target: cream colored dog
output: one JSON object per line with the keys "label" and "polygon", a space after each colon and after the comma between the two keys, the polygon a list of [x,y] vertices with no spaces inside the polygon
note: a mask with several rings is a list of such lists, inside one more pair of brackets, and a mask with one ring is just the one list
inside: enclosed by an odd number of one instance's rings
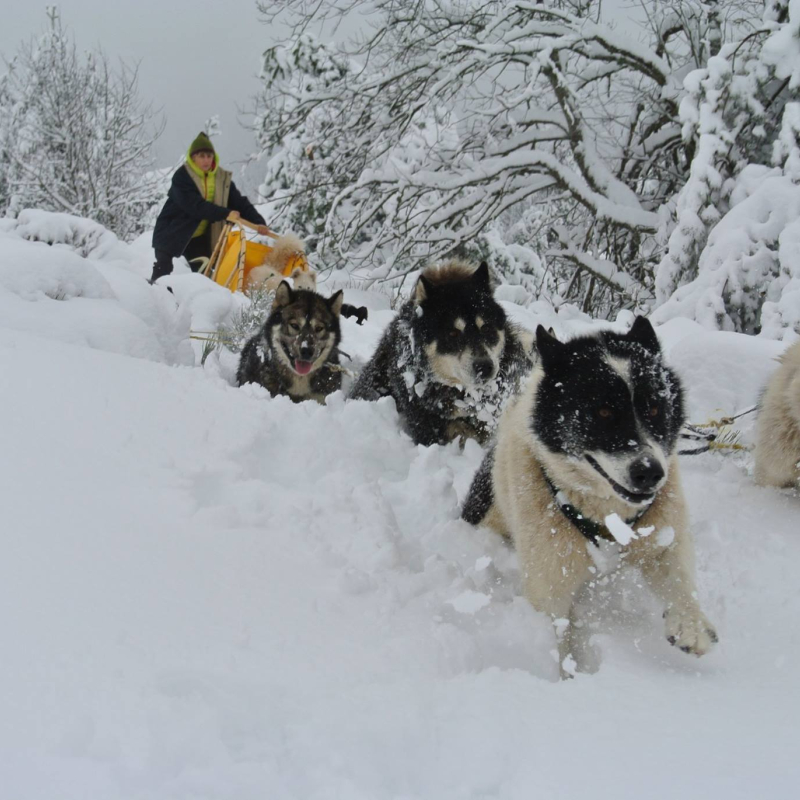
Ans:
{"label": "cream colored dog", "polygon": [[576,604],[597,579],[602,540],[616,541],[626,564],[638,567],[654,594],[663,602],[666,639],[681,650],[700,657],[717,641],[716,632],[699,608],[694,580],[694,554],[675,452],[678,433],[684,420],[682,390],[677,376],[662,362],[657,336],[649,322],[640,316],[627,335],[611,333],[581,337],[562,344],[539,326],[536,338],[540,359],[522,393],[509,404],[501,417],[495,447],[487,453],[470,489],[461,517],[475,525],[486,525],[513,540],[523,570],[525,595],[534,607],[552,618],[558,639],[562,676],[588,667],[588,651],[576,625]]}
{"label": "cream colored dog", "polygon": [[757,429],[757,439],[755,449],[755,478],[758,484],[780,487],[800,487],[800,342],[796,342],[779,359],[780,365],[770,380],[761,401]]}
{"label": "cream colored dog", "polygon": [[244,288],[252,290],[263,286],[268,291],[275,291],[282,281],[288,277],[292,280],[295,290],[301,289],[316,291],[316,274],[311,270],[296,266],[288,276],[283,274],[288,263],[300,257],[305,261],[305,248],[303,242],[291,233],[280,237],[274,241],[263,265],[256,267],[249,271]]}

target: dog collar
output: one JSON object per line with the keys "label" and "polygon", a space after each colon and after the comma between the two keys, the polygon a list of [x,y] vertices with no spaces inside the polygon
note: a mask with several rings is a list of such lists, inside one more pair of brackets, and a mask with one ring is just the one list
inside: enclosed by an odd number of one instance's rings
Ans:
{"label": "dog collar", "polygon": [[[586,517],[574,506],[566,501],[565,496],[557,488],[542,468],[542,473],[557,505],[567,519],[582,535],[597,547],[600,539],[614,540],[604,525]],[[646,512],[650,508],[649,504],[637,512],[637,514],[625,521],[628,526],[634,525]]]}

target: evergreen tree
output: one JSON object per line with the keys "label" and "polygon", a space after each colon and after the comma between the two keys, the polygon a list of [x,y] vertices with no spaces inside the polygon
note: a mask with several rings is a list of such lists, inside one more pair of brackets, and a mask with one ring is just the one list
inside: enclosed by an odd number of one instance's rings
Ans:
{"label": "evergreen tree", "polygon": [[666,253],[657,273],[657,322],[680,316],[697,320],[709,328],[782,336],[787,327],[800,331],[800,102],[798,91],[800,71],[800,41],[797,36],[800,7],[790,0],[767,0],[760,24],[736,41],[723,45],[707,66],[686,76],[688,93],[681,107],[685,138],[696,143],[689,180],[677,198],[675,218]]}

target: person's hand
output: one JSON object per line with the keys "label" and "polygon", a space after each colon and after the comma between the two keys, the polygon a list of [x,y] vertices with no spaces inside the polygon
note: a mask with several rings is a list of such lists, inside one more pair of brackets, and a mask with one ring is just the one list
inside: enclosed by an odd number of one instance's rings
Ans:
{"label": "person's hand", "polygon": [[262,236],[270,236],[271,232],[267,225],[258,225],[257,230],[258,234]]}
{"label": "person's hand", "polygon": [[233,210],[228,213],[227,220],[231,222],[238,222],[241,218],[241,214],[237,211]]}

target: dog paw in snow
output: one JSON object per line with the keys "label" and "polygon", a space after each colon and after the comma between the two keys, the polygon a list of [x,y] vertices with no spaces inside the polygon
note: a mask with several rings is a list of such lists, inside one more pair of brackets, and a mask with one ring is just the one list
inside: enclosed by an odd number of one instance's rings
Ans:
{"label": "dog paw in snow", "polygon": [[664,613],[667,641],[686,653],[701,656],[707,653],[718,640],[717,634],[713,626],[701,612],[683,613],[674,609],[669,609]]}

